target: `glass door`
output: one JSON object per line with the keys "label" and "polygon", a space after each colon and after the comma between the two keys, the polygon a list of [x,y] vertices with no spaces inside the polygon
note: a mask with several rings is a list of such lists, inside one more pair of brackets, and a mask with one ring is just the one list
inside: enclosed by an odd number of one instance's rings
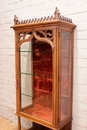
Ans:
{"label": "glass door", "polygon": [[44,42],[40,42],[34,38],[33,37],[32,41],[23,43],[20,47],[20,59],[21,83],[21,111],[34,117],[41,118],[39,119],[45,120],[49,122],[52,122],[52,115],[53,111],[52,104],[52,98],[53,94],[52,89],[52,49],[50,45],[48,43]]}

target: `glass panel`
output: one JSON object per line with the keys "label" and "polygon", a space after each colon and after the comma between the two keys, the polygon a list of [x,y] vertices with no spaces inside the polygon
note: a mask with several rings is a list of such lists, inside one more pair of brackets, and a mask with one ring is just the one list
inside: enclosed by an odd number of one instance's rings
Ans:
{"label": "glass panel", "polygon": [[21,111],[23,111],[23,112],[41,119],[46,120],[50,122],[52,122],[52,50],[51,46],[47,43],[43,42],[38,42],[37,40],[33,39],[32,42],[27,42],[22,44],[20,50],[21,72]]}
{"label": "glass panel", "polygon": [[32,105],[33,92],[32,87],[32,79],[31,75],[29,75],[21,74],[21,100],[22,98],[21,103],[21,107],[23,108],[29,106],[27,105]]}
{"label": "glass panel", "polygon": [[68,115],[69,117],[70,111],[70,32],[62,32],[62,36],[61,49],[61,120],[65,119]]}
{"label": "glass panel", "polygon": [[21,65],[20,63],[21,67],[21,100],[22,98],[21,103],[21,107],[23,108],[28,106],[32,104],[32,93],[33,95],[32,84],[33,83],[32,76],[30,75],[28,75],[32,73],[32,54],[30,53],[31,51],[31,42],[25,42],[25,43],[21,45],[20,52],[20,57]]}

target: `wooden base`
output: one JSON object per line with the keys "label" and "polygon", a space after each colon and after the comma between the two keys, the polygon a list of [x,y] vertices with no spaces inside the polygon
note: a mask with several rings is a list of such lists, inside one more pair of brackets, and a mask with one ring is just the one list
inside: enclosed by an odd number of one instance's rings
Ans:
{"label": "wooden base", "polygon": [[33,127],[27,130],[51,130],[51,129],[41,125],[34,123],[33,122]]}
{"label": "wooden base", "polygon": [[[48,130],[46,129],[42,129],[44,128],[38,129],[34,127],[31,128],[27,130]],[[52,129],[47,129],[50,130]]]}
{"label": "wooden base", "polygon": [[[41,125],[34,123],[33,122],[33,127],[27,130],[51,130],[51,129]],[[71,122],[70,122],[67,124],[62,128],[61,129],[59,128],[56,130],[71,130]]]}
{"label": "wooden base", "polygon": [[[27,130],[51,130],[51,129],[41,125],[34,123],[33,122],[33,127]],[[56,130],[71,130],[71,122],[70,122],[67,124],[62,128],[61,129],[59,128]]]}
{"label": "wooden base", "polygon": [[59,130],[72,130],[72,125],[71,121],[62,128]]}

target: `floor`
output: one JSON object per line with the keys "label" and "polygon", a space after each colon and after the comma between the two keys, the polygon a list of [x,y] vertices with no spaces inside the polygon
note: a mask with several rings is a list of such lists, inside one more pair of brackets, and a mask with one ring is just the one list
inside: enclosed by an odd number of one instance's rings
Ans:
{"label": "floor", "polygon": [[[18,130],[17,125],[18,124],[13,123],[8,120],[1,117],[0,118],[0,130]],[[24,128],[20,129],[23,130],[27,130]]]}

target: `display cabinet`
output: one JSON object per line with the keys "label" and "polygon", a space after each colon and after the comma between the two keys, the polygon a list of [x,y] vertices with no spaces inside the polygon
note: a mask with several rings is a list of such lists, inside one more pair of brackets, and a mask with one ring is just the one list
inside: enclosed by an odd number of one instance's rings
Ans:
{"label": "display cabinet", "polygon": [[65,17],[60,15],[59,11],[56,7],[54,15],[52,16],[30,19],[19,21],[17,16],[14,17],[14,25],[10,28],[13,28],[15,32],[15,51],[16,73],[16,100],[17,110],[16,108],[18,119],[18,130],[21,130],[20,116],[28,119],[35,123],[34,124],[31,129],[38,130],[42,129],[65,130],[71,130],[72,114],[72,92],[73,70],[73,43],[74,39],[73,34],[75,26],[75,24],[73,24],[71,19]]}

